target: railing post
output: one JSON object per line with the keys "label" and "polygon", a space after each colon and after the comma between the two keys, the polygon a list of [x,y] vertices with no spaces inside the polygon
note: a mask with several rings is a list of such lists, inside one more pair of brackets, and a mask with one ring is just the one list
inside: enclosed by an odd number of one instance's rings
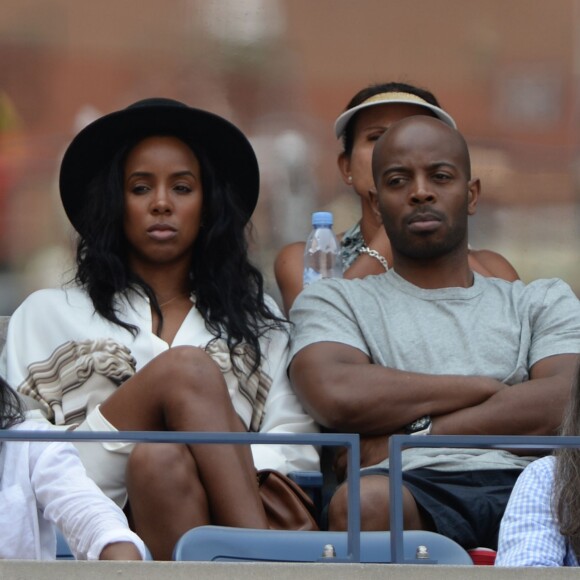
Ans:
{"label": "railing post", "polygon": [[396,564],[404,562],[403,520],[403,496],[402,473],[402,447],[399,437],[391,437],[389,444],[389,497],[391,560]]}
{"label": "railing post", "polygon": [[360,562],[360,528],[361,524],[360,517],[360,456],[359,435],[353,435],[354,439],[348,447],[347,466],[348,496],[348,522],[347,553],[349,558],[354,562]]}

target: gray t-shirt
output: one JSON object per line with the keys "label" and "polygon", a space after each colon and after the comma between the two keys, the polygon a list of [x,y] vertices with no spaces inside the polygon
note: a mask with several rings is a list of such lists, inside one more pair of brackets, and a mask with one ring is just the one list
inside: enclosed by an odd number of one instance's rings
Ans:
{"label": "gray t-shirt", "polygon": [[[522,281],[510,282],[474,274],[474,284],[468,288],[450,288],[427,290],[414,286],[391,270],[384,274],[353,280],[323,280],[309,287],[299,295],[290,313],[290,318],[294,324],[291,357],[307,345],[324,341],[338,342],[361,350],[376,364],[407,371],[432,374],[446,374],[488,376],[509,385],[525,382],[529,377],[529,369],[538,361],[549,356],[568,353],[580,353],[580,303],[567,284],[557,279],[538,280],[526,285]],[[404,468],[433,467],[444,470],[523,467],[530,461],[504,451],[474,450],[470,451],[412,449],[405,451]]]}

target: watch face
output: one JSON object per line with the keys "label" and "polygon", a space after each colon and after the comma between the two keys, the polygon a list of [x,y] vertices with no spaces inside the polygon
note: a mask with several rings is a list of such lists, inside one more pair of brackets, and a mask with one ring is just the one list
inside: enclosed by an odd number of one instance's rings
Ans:
{"label": "watch face", "polygon": [[431,417],[427,415],[420,418],[410,424],[405,428],[405,433],[410,434],[427,429],[431,422]]}

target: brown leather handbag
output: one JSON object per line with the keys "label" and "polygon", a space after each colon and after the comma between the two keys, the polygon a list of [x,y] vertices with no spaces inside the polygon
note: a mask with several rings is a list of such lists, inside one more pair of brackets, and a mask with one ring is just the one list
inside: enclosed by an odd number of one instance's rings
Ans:
{"label": "brown leather handbag", "polygon": [[315,507],[312,500],[299,485],[283,474],[274,470],[261,470],[257,472],[260,495],[267,515],[270,529],[289,530],[300,530],[315,531],[319,529],[315,516]]}

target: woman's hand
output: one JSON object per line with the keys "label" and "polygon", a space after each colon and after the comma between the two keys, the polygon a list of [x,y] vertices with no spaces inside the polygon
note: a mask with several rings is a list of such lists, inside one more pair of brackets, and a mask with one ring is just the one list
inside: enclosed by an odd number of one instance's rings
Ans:
{"label": "woman's hand", "polygon": [[123,560],[127,561],[132,560],[142,560],[142,556],[136,546],[130,542],[116,542],[106,545],[103,549],[99,557],[100,560]]}

